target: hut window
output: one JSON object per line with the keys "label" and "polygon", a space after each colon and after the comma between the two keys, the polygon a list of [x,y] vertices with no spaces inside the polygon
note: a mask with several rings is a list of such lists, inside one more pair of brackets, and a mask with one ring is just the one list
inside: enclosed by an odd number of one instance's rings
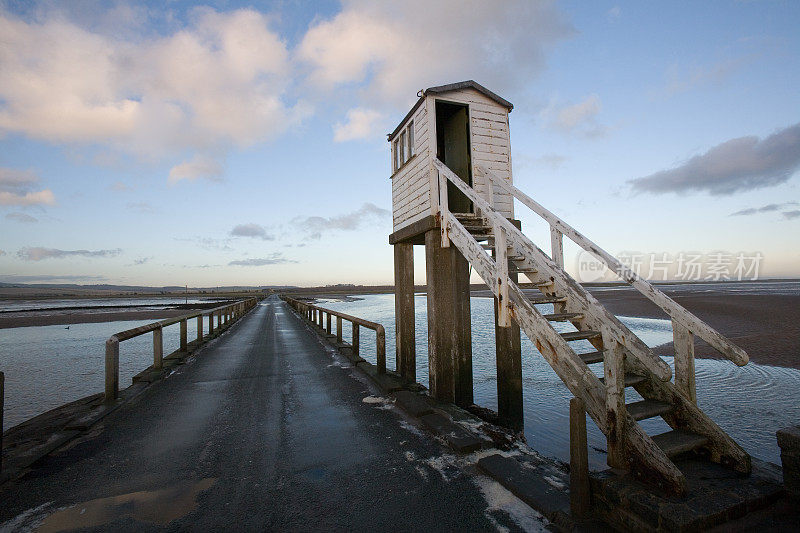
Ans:
{"label": "hut window", "polygon": [[413,120],[409,125],[406,131],[407,131],[406,139],[407,141],[407,158],[405,159],[410,159],[414,154],[414,125]]}
{"label": "hut window", "polygon": [[392,144],[392,152],[393,172],[399,170],[414,154],[414,135],[413,122],[398,135]]}

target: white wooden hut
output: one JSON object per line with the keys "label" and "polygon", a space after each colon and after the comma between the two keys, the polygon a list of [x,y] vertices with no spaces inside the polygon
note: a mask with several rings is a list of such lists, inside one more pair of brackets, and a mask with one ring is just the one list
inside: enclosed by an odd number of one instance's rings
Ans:
{"label": "white wooden hut", "polygon": [[[511,103],[472,80],[429,88],[420,92],[420,98],[388,138],[391,148],[393,223],[392,243],[411,240],[420,243],[421,235],[435,224],[435,216],[438,211],[438,180],[433,165],[434,158],[438,158],[475,189],[484,199],[488,195],[486,182],[476,169],[478,163],[490,169],[498,176],[512,181],[508,114],[514,108]],[[470,201],[450,183],[448,192],[450,212],[467,213],[474,211]],[[512,196],[495,186],[494,201],[496,209],[510,219],[514,218]]]}

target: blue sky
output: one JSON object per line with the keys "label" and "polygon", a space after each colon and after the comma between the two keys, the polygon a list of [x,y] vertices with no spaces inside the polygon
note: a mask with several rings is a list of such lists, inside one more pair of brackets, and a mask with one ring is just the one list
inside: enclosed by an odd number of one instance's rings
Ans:
{"label": "blue sky", "polygon": [[[418,89],[472,78],[516,104],[510,116],[515,184],[614,254],[761,253],[760,276],[800,276],[800,198],[797,176],[800,165],[800,4],[793,2],[529,2],[477,3],[464,10],[462,2],[284,2],[192,3],[0,2],[0,266],[0,281],[181,285],[387,283],[392,281],[390,168],[386,136],[415,101]],[[529,234],[547,250],[547,229],[518,205],[517,212]],[[425,279],[422,248],[417,250],[417,280]],[[567,268],[575,270],[574,248],[568,246]]]}

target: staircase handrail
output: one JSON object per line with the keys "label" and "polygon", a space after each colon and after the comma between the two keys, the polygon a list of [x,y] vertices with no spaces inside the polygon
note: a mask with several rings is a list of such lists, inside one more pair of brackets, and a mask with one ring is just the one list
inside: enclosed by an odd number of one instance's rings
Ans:
{"label": "staircase handrail", "polygon": [[665,312],[676,323],[680,324],[695,336],[699,337],[738,366],[745,366],[749,361],[749,357],[745,351],[733,343],[709,325],[651,284],[564,221],[506,180],[502,179],[481,164],[475,166],[491,183],[495,183],[551,225],[551,229],[569,237],[574,243],[603,263],[624,281],[636,289]]}

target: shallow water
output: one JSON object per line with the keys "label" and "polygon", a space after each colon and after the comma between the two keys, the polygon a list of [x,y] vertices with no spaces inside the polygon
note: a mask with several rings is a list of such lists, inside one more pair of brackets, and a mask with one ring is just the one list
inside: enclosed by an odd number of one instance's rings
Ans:
{"label": "shallow water", "polygon": [[[7,428],[59,405],[103,390],[104,342],[114,333],[147,323],[143,321],[114,322],[49,326],[0,329],[0,370],[6,371],[5,422]],[[714,421],[727,431],[754,456],[776,463],[780,462],[775,431],[800,421],[800,371],[751,363],[741,369],[726,361],[700,359],[696,362],[698,402]],[[530,445],[541,453],[568,461],[568,404],[571,394],[528,340],[523,338],[523,376],[526,437]],[[475,403],[497,409],[493,309],[493,299],[471,298]],[[322,301],[320,305],[382,323],[386,330],[388,368],[395,367],[394,295],[365,295],[355,302]],[[121,343],[120,353],[120,386],[127,386],[133,376],[152,363],[152,334],[147,334]],[[669,342],[673,338],[669,320],[619,317],[651,347]],[[428,385],[427,350],[427,312],[425,295],[415,297],[416,314],[417,380]],[[590,465],[601,469],[605,463],[605,439],[589,419]],[[361,356],[375,363],[375,342],[373,332],[361,328]],[[177,324],[164,329],[164,353],[168,354],[179,347],[179,328]],[[652,434],[669,428],[659,419],[642,422],[644,429]],[[196,320],[188,322],[188,339],[196,337]],[[345,340],[351,337],[350,325],[344,324]],[[550,312],[553,306],[540,306],[543,312]],[[593,350],[588,342],[584,342],[584,351]],[[633,391],[627,401],[639,399]],[[567,330],[571,325],[557,324]],[[663,358],[671,365],[671,358]]]}
{"label": "shallow water", "polygon": [[33,311],[40,312],[44,309],[51,310],[75,308],[120,307],[135,307],[143,309],[159,309],[169,305],[204,303],[215,300],[211,298],[152,297],[142,298],[135,298],[113,298],[49,299],[0,299],[0,313]]}
{"label": "shallow water", "polygon": [[[104,390],[104,372],[105,342],[112,334],[148,323],[141,321],[118,321],[99,323],[71,324],[68,329],[61,325],[0,329],[0,370],[5,371],[5,394],[4,425],[6,429],[43,412],[66,403]],[[120,388],[127,387],[131,382],[131,378],[152,364],[152,334],[146,334],[120,343]],[[179,348],[179,323],[163,329],[164,355]],[[196,320],[188,320],[187,334],[189,341],[196,337]]]}
{"label": "shallow water", "polygon": [[[739,368],[729,361],[698,359],[696,363],[698,405],[753,456],[776,463],[781,461],[775,435],[777,430],[797,423],[800,418],[800,370],[752,364]],[[569,451],[569,419],[568,406],[571,395],[555,373],[523,334],[522,350],[525,421],[525,433],[529,444],[540,453],[568,461]],[[493,310],[493,300],[489,298],[471,298],[474,390],[476,404],[497,410],[497,403]],[[320,305],[382,323],[386,330],[387,367],[395,369],[394,295],[368,295],[356,302],[322,301]],[[672,341],[671,321],[646,318],[620,317],[622,321],[651,347]],[[427,350],[427,305],[425,296],[417,296],[415,300],[416,322],[417,380],[424,385],[428,385]],[[604,468],[606,439],[589,418],[587,423],[590,452],[590,465],[594,468]],[[375,342],[373,332],[361,329],[361,356],[375,363]],[[659,418],[640,422],[642,426],[651,435],[670,428]],[[641,399],[633,389],[629,389],[628,402]],[[343,329],[346,340],[352,334],[346,323]],[[552,306],[539,306],[543,312],[552,312]],[[584,341],[583,351],[592,351],[591,345]],[[572,329],[571,325],[556,324],[566,331]],[[596,373],[602,376],[602,365],[596,364]],[[664,357],[665,361],[674,368],[672,358]]]}

